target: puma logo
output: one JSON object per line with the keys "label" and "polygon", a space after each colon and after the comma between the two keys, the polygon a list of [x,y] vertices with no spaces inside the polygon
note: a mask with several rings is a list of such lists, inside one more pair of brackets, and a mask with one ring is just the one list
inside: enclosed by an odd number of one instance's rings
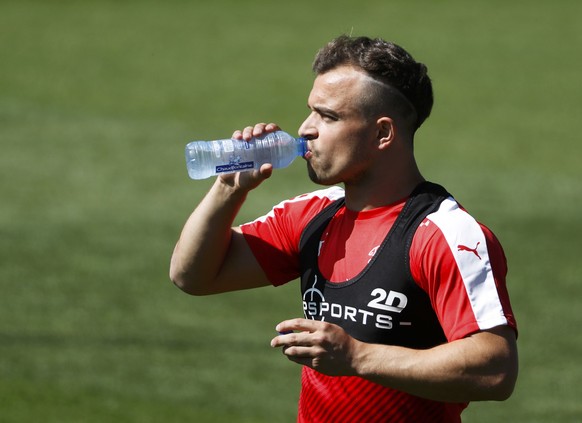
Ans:
{"label": "puma logo", "polygon": [[470,248],[466,246],[461,244],[457,246],[459,252],[460,251],[466,251],[474,253],[479,259],[480,261],[481,259],[481,258],[479,254],[477,252],[477,247],[479,246],[480,242],[477,242],[475,248]]}

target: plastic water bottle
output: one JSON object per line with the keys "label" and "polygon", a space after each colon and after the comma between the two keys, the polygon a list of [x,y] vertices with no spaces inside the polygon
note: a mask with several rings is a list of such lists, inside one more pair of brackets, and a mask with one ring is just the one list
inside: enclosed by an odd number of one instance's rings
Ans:
{"label": "plastic water bottle", "polygon": [[305,138],[296,138],[283,131],[277,131],[253,138],[249,141],[233,139],[224,139],[209,141],[194,141],[187,144],[185,154],[188,174],[191,179],[204,179],[215,175],[259,169],[262,164],[269,163],[275,168],[281,168],[290,165],[297,156],[304,156],[307,148]]}

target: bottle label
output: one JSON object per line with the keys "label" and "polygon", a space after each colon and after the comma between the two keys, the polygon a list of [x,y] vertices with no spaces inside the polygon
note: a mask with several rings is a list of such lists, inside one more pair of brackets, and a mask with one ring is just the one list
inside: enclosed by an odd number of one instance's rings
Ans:
{"label": "bottle label", "polygon": [[230,163],[228,164],[216,166],[215,170],[217,174],[222,173],[231,173],[245,170],[254,169],[254,164],[253,160],[248,162]]}

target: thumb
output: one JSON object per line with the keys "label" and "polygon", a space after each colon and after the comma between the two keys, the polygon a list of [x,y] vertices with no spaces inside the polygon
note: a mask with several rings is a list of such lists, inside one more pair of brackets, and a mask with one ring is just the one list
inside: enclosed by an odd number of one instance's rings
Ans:
{"label": "thumb", "polygon": [[267,179],[271,177],[273,171],[273,167],[272,164],[267,163],[265,164],[264,164],[260,167],[259,171],[263,179]]}

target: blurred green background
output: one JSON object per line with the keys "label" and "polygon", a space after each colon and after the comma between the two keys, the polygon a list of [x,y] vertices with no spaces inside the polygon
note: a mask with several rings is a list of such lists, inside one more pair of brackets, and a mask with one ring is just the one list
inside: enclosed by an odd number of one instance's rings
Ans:
{"label": "blurred green background", "polygon": [[[302,314],[297,285],[202,298],[189,297],[172,286],[167,275],[170,255],[185,219],[213,181],[194,182],[187,178],[182,149],[189,140],[228,137],[233,130],[260,121],[273,121],[294,134],[307,113],[306,100],[312,83],[311,62],[318,47],[341,33],[382,37],[399,43],[428,66],[435,86],[436,108],[417,137],[417,154],[425,176],[446,186],[480,220],[486,222],[504,243],[510,266],[509,287],[520,329],[521,373],[515,393],[507,402],[473,403],[464,414],[465,422],[582,422],[579,382],[582,378],[582,335],[580,265],[582,148],[577,125],[582,114],[581,1],[361,1],[114,1],[0,0],[0,422],[294,422],[301,370],[268,345],[278,321]],[[313,189],[299,160],[252,193],[240,215],[239,223],[254,218],[285,198]]]}

